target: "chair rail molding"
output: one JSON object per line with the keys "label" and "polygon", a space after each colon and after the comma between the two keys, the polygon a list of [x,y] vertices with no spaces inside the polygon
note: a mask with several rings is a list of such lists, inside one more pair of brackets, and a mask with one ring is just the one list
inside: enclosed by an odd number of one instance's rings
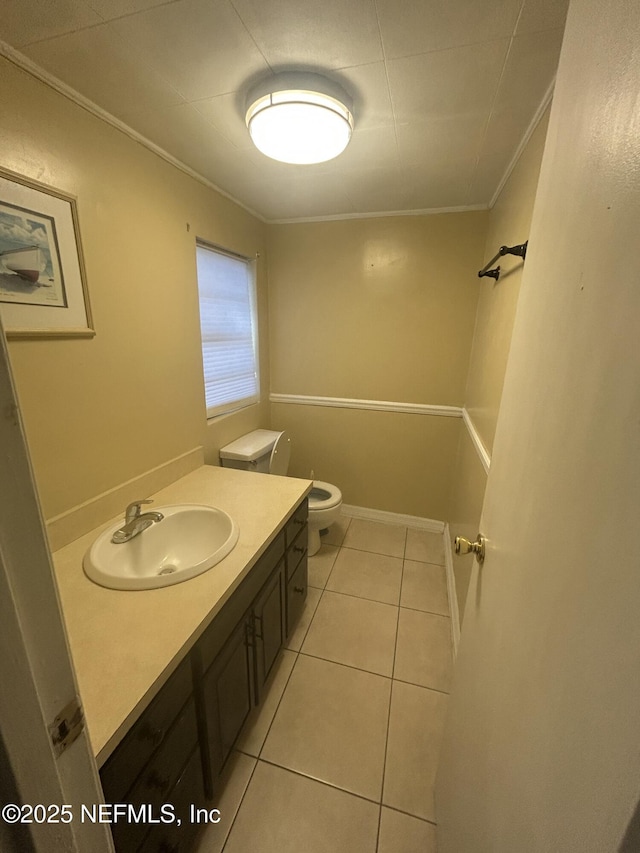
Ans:
{"label": "chair rail molding", "polygon": [[272,393],[269,398],[270,402],[299,405],[319,406],[333,408],[362,409],[369,410],[460,418],[463,411],[460,407],[374,400],[301,395]]}
{"label": "chair rail molding", "polygon": [[466,408],[462,407],[387,401],[352,398],[345,398],[278,393],[271,393],[268,400],[273,403],[378,411],[382,411],[444,417],[462,418],[487,475],[490,468],[491,458]]}
{"label": "chair rail molding", "polygon": [[491,458],[466,408],[463,408],[461,414],[469,435],[473,443],[485,471],[488,475],[490,468]]}

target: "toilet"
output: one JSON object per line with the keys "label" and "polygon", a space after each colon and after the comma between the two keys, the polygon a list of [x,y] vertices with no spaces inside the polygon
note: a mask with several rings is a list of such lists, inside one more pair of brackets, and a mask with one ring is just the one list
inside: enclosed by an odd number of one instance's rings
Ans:
{"label": "toilet", "polygon": [[[291,440],[287,432],[258,429],[244,435],[222,448],[219,453],[222,466],[231,468],[286,476],[290,458]],[[315,479],[309,497],[308,532],[309,536],[308,549],[309,557],[316,553],[320,547],[320,531],[329,528],[338,518],[342,502],[341,492],[335,485]]]}

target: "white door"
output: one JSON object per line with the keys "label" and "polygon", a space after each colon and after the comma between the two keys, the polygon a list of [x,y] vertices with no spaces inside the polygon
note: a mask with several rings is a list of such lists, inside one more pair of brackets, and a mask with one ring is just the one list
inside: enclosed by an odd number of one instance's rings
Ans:
{"label": "white door", "polygon": [[635,0],[572,0],[556,86],[482,520],[482,533],[488,538],[486,562],[475,570],[468,596],[437,785],[438,853],[605,853],[640,849],[630,824],[640,796],[640,253],[640,4]]}
{"label": "white door", "polygon": [[[12,379],[3,329],[0,321],[0,748],[2,780],[0,787],[0,848],[8,853],[33,849],[37,853],[109,853],[114,850],[108,825],[82,822],[81,805],[102,802],[102,792],[85,730],[60,755],[56,755],[49,730],[59,712],[78,695],[49,552]],[[12,779],[6,779],[8,762]]]}

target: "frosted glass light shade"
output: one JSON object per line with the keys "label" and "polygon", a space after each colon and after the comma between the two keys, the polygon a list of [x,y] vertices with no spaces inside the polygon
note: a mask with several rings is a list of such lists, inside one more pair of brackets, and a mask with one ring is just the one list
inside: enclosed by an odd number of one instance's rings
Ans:
{"label": "frosted glass light shade", "polygon": [[353,128],[353,118],[348,106],[336,97],[316,91],[300,88],[271,91],[260,96],[249,105],[246,115],[246,121],[252,140],[258,149],[267,156],[286,163],[307,164],[323,162],[338,156],[346,147],[349,142]]}

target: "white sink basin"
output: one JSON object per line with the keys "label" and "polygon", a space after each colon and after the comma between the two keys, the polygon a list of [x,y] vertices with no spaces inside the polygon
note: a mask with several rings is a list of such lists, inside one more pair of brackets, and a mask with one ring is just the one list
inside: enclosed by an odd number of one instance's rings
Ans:
{"label": "white sink basin", "polygon": [[111,539],[115,531],[123,526],[122,522],[112,526],[99,536],[84,557],[83,565],[86,575],[97,584],[114,589],[129,590],[151,589],[175,584],[192,578],[212,568],[231,552],[237,542],[239,532],[236,524],[223,510],[205,506],[184,504],[153,508],[165,516],[162,520],[153,524],[130,540],[122,544],[112,544]]}

